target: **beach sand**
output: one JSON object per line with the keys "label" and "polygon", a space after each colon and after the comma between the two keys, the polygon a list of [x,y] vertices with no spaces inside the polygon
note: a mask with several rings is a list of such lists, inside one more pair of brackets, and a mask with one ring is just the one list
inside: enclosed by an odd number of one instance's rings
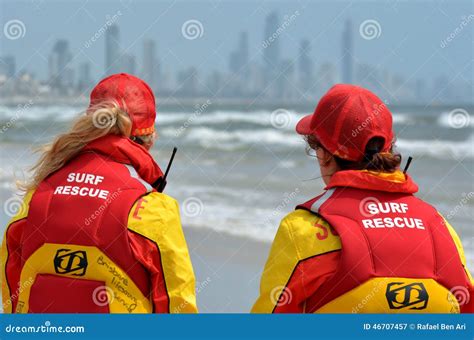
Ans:
{"label": "beach sand", "polygon": [[198,306],[201,313],[244,313],[249,312],[258,295],[261,274],[270,248],[271,243],[253,240],[249,238],[232,235],[228,233],[219,233],[207,228],[188,228],[184,227],[184,231],[194,268],[196,279],[196,285]]}

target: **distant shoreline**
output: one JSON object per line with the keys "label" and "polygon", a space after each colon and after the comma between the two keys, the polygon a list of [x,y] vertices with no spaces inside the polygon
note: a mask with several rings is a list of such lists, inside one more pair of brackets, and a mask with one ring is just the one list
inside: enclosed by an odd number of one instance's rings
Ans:
{"label": "distant shoreline", "polygon": [[[175,112],[187,110],[192,112],[202,110],[201,105],[206,105],[206,111],[225,110],[229,110],[248,111],[286,109],[304,113],[312,112],[317,102],[317,98],[313,101],[299,101],[299,102],[283,100],[258,100],[242,98],[211,98],[203,97],[189,98],[167,97],[157,97],[156,101],[159,110]],[[62,105],[70,105],[76,107],[85,107],[88,103],[88,97],[63,96],[59,97],[47,96],[13,96],[15,97],[0,98],[0,105],[11,107],[15,107],[25,105],[45,106]],[[470,112],[474,111],[474,103],[444,104],[432,104],[406,103],[404,104],[388,104],[391,110],[395,112],[404,111],[430,112],[435,111],[449,111],[454,109],[461,108]]]}

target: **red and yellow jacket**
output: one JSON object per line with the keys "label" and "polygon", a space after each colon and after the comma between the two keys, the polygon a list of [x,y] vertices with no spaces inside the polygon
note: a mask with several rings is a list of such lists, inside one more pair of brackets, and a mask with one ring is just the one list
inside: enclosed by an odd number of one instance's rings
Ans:
{"label": "red and yellow jacket", "polygon": [[11,313],[188,313],[197,312],[195,297],[195,278],[180,221],[178,204],[174,199],[153,189],[152,185],[163,175],[147,150],[127,139],[114,135],[107,135],[87,145],[79,155],[41,183],[35,191],[27,193],[22,207],[8,224],[2,244],[2,291],[4,312]]}
{"label": "red and yellow jacket", "polygon": [[333,175],[323,194],[299,206],[282,220],[270,252],[261,280],[260,294],[251,312],[262,313],[446,313],[473,312],[473,281],[467,269],[461,242],[452,227],[435,209],[413,195],[418,188],[411,178],[399,171],[392,173],[378,173],[366,171],[340,171]]}

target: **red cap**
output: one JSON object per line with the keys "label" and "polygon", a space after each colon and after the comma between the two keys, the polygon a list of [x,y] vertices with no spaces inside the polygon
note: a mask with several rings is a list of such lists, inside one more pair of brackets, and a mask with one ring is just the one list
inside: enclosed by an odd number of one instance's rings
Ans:
{"label": "red cap", "polygon": [[296,132],[302,135],[312,135],[332,154],[344,159],[358,162],[364,158],[364,152],[368,141],[374,137],[379,137],[384,139],[383,153],[390,150],[394,135],[392,129],[392,115],[383,101],[370,91],[361,87],[345,84],[337,84],[330,89],[321,99],[312,115],[305,116],[297,123]]}
{"label": "red cap", "polygon": [[153,133],[156,115],[155,99],[151,88],[142,80],[129,74],[123,73],[112,75],[103,79],[95,86],[90,95],[90,107],[105,101],[113,100],[117,102],[119,106],[129,114],[132,122],[132,136],[147,135]]}

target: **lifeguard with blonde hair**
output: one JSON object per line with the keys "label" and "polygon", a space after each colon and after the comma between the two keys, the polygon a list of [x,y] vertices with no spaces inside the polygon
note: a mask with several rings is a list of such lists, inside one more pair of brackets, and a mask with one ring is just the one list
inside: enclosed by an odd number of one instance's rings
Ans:
{"label": "lifeguard with blonde hair", "polygon": [[122,73],[106,77],[92,90],[88,110],[74,122],[71,130],[59,136],[44,150],[34,169],[32,180],[22,185],[26,192],[22,208],[7,226],[2,246],[2,289],[4,312],[11,313],[188,313],[197,312],[195,297],[195,279],[187,247],[180,222],[178,203],[171,197],[161,192],[164,186],[163,173],[149,152],[155,139],[155,99],[152,91],[146,83],[131,75]]}

